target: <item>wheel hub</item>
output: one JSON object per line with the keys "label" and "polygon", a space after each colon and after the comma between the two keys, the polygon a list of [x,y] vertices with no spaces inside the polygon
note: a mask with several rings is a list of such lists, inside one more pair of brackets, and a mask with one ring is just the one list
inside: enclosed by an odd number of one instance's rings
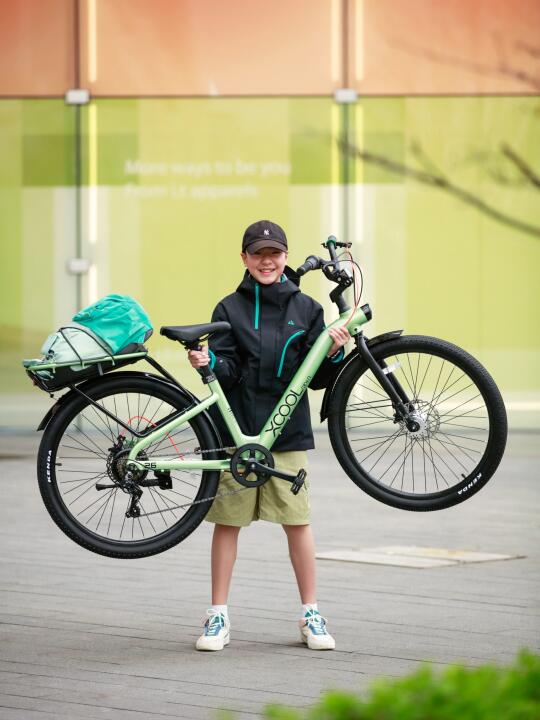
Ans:
{"label": "wheel hub", "polygon": [[[107,459],[107,472],[111,480],[122,487],[126,484],[126,477],[127,471],[126,466],[131,448],[127,447],[120,450],[116,450],[112,449]],[[131,471],[132,477],[132,481],[136,483],[145,479],[148,473],[148,470],[136,468]],[[143,450],[137,455],[137,460],[147,460],[148,456]]]}
{"label": "wheel hub", "polygon": [[408,423],[404,420],[399,420],[402,431],[406,432],[409,437],[419,439],[428,439],[434,436],[438,432],[440,425],[440,415],[436,409],[432,407],[428,401],[417,400],[413,410],[408,417]]}

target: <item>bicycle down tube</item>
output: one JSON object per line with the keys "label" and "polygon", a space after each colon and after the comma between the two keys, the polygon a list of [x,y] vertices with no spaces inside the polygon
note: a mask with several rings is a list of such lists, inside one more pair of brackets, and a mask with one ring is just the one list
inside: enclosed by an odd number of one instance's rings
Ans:
{"label": "bicycle down tube", "polygon": [[[321,365],[333,342],[326,330],[320,334],[265,423],[260,434],[256,436],[249,436],[242,433],[218,380],[214,379],[207,382],[211,394],[173,420],[139,441],[132,447],[126,464],[142,470],[228,470],[230,466],[230,459],[207,460],[201,459],[188,460],[175,458],[167,459],[150,457],[144,460],[137,460],[137,455],[146,448],[166,436],[188,420],[216,404],[231,435],[236,446],[251,443],[259,444],[270,450],[308,387],[310,382]],[[346,325],[353,337],[368,319],[359,307]],[[346,311],[327,327],[340,326],[351,312]]]}

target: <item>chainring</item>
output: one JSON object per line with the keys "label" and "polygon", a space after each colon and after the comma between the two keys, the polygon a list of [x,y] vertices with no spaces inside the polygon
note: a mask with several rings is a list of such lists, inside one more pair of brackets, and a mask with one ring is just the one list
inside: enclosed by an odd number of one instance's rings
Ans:
{"label": "chainring", "polygon": [[[271,452],[263,446],[255,443],[249,443],[239,447],[231,457],[230,466],[231,473],[236,481],[241,485],[247,488],[253,488],[261,486],[270,478],[270,474],[259,470],[249,470],[249,461],[255,461],[270,468],[274,468],[274,459]],[[247,479],[255,475],[256,480]]]}

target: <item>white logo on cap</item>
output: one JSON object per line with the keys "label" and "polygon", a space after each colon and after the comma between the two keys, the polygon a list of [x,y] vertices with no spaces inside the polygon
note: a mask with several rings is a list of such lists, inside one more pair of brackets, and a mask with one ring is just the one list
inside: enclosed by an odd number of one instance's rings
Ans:
{"label": "white logo on cap", "polygon": [[265,229],[263,234],[267,236],[268,235],[270,235],[270,231],[267,229]]}

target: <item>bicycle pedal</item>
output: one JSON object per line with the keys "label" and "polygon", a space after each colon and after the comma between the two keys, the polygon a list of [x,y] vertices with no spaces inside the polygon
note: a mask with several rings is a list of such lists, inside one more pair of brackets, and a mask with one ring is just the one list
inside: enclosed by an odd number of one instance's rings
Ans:
{"label": "bicycle pedal", "polygon": [[290,488],[292,493],[296,495],[298,494],[304,484],[307,474],[304,469],[300,469],[297,475]]}

